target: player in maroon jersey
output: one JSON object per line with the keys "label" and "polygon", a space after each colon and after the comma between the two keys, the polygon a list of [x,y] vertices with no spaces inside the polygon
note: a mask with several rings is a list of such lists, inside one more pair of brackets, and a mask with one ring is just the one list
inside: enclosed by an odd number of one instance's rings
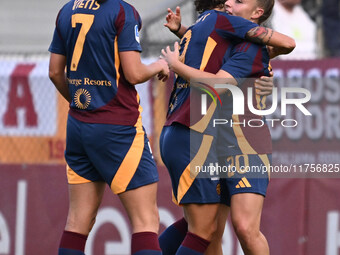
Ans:
{"label": "player in maroon jersey", "polygon": [[[234,227],[246,254],[269,254],[269,248],[266,240],[259,230],[259,224],[263,201],[268,182],[268,173],[266,177],[253,177],[248,179],[244,176],[238,176],[238,179],[233,178],[224,183],[225,179],[220,183],[221,187],[228,186],[229,194],[221,194],[221,200],[227,198],[228,201],[222,201],[230,206],[230,197],[232,201],[232,219]],[[269,74],[269,55],[266,48],[262,46],[236,40],[231,51],[226,53],[228,54],[219,71],[198,68],[190,63],[192,63],[189,55],[180,58],[185,59],[185,65],[180,61],[178,61],[178,56],[184,52],[178,49],[178,45],[175,46],[175,52],[171,52],[169,48],[163,52],[170,66],[179,76],[188,81],[193,78],[226,78],[233,79],[235,85],[241,86],[240,82],[240,78],[252,77],[258,77]],[[273,5],[273,1],[237,1],[234,0],[225,2],[229,12],[238,15],[255,22],[259,23],[267,18],[270,14]],[[254,165],[269,165],[270,160],[271,146],[265,146],[265,150],[255,150],[250,146],[251,150],[240,141],[234,141],[236,144],[233,154],[227,155],[233,157],[234,162],[242,157],[244,163]],[[225,206],[221,205],[219,215],[219,228],[211,239],[215,239],[208,251],[211,254],[218,254],[222,252],[220,243],[229,209]],[[199,232],[200,228],[195,228],[195,218],[184,208],[186,218],[189,222],[189,232],[196,231],[196,235],[204,234],[204,232]],[[168,21],[167,26],[177,34],[185,39],[187,31],[184,27],[178,24],[171,27]],[[287,53],[290,51],[282,48],[276,48],[271,51],[271,56],[280,53]],[[173,167],[167,157],[169,152],[164,144],[163,147],[168,153],[164,153],[165,157],[165,164],[170,166],[170,176]],[[270,138],[270,134],[266,126],[265,126],[259,139]],[[210,213],[197,213],[198,216],[204,214],[206,218],[213,214],[214,207],[208,204],[207,207]],[[186,221],[182,220],[174,224],[174,228],[183,229]],[[241,130],[236,136],[240,140],[244,141],[245,131]],[[269,30],[256,28],[257,32],[267,34]],[[214,227],[213,218],[209,226],[207,233]],[[167,18],[169,20],[176,14],[170,12]],[[190,53],[190,43],[185,52],[186,54]],[[175,98],[177,102],[176,108],[179,100],[178,92]],[[273,37],[269,36],[264,42],[270,41]],[[168,254],[166,248],[163,248],[163,254]],[[176,125],[177,131],[176,136],[180,131],[177,123]],[[171,140],[171,135],[164,134],[167,138]],[[227,156],[222,154],[221,156],[226,160]],[[161,235],[161,247],[164,239]],[[177,17],[179,16],[179,9],[177,9]],[[214,58],[218,60],[219,54]],[[197,43],[193,47],[199,47]],[[209,50],[214,54],[215,50]],[[212,188],[209,194],[213,194]],[[264,99],[259,97],[260,102]],[[189,105],[182,104],[188,108]],[[218,42],[215,38],[209,37]],[[216,64],[211,61],[211,65]],[[202,224],[202,220],[197,222]],[[194,68],[201,69],[196,71]],[[208,19],[207,16],[202,19]],[[173,107],[174,103],[169,105]],[[242,155],[236,154],[241,152]],[[202,200],[202,203],[207,203]],[[246,132],[250,133],[248,129]]]}
{"label": "player in maroon jersey", "polygon": [[106,184],[110,187],[113,193],[118,195],[128,214],[132,227],[131,254],[145,255],[150,254],[161,254],[158,239],[159,218],[156,202],[156,193],[158,178],[158,172],[150,150],[146,133],[142,125],[141,114],[142,109],[139,103],[139,96],[134,85],[144,82],[160,72],[166,77],[168,73],[168,65],[163,59],[145,66],[141,61],[140,55],[141,49],[139,35],[141,27],[141,19],[134,7],[121,0],[90,1],[74,0],[65,4],[58,14],[54,36],[49,50],[51,54],[49,75],[55,86],[70,104],[68,120],[65,157],[67,164],[67,171],[70,205],[66,225],[59,248],[59,255],[83,255],[87,237],[93,226],[103,195]]}

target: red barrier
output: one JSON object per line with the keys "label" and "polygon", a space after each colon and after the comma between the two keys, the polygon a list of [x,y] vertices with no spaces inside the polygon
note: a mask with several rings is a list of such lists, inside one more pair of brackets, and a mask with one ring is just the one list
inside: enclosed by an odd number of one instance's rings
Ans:
{"label": "red barrier", "polygon": [[[66,218],[68,205],[68,197],[65,170],[64,166],[36,166],[2,165],[0,173],[1,186],[0,207],[0,254],[12,255],[25,254],[31,255],[44,254],[48,251],[55,255]],[[271,254],[280,255],[292,254],[297,255],[335,255],[339,253],[340,243],[339,237],[340,233],[340,199],[338,195],[340,191],[339,179],[273,179],[270,184],[264,208],[262,220],[262,229],[268,240],[271,250]],[[89,239],[87,247],[87,255],[96,254],[96,255],[117,254],[125,255],[129,254],[131,230],[126,216],[118,199],[107,188],[92,235]],[[182,216],[181,209],[171,203],[171,185],[165,168],[159,169],[161,179],[158,192],[158,201],[161,219],[161,231],[175,220]],[[228,223],[224,240],[224,255],[230,255],[242,254]]]}
{"label": "red barrier", "polygon": [[[0,197],[0,254],[12,255],[25,254],[39,255],[44,254],[56,254],[59,241],[66,220],[68,205],[68,197],[65,170],[63,165],[1,165],[0,178],[1,182]],[[94,231],[94,236],[90,237],[88,243],[89,254],[129,254],[131,230],[126,216],[117,196],[112,195],[111,191],[107,189],[104,196],[102,204]],[[159,170],[162,180],[158,193],[161,218],[162,230],[177,218],[181,217],[181,212],[178,207],[171,203],[171,186],[164,168]],[[105,253],[105,245],[113,246]]]}

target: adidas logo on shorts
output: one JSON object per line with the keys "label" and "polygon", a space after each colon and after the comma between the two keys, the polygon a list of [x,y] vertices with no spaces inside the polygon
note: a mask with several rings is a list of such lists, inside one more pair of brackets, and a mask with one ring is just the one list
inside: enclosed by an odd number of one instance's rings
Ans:
{"label": "adidas logo on shorts", "polygon": [[236,188],[248,188],[252,187],[250,183],[248,182],[247,178],[243,177],[236,186]]}

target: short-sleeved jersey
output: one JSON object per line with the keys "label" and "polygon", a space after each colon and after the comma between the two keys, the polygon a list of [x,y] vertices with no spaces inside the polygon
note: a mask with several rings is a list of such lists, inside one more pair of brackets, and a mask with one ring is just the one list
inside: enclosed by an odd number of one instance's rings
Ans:
{"label": "short-sleeved jersey", "polygon": [[69,91],[72,99],[69,114],[81,121],[89,123],[101,123],[123,125],[135,125],[140,115],[141,109],[139,102],[139,97],[134,87],[124,77],[118,53],[124,51],[141,51],[139,39],[139,31],[141,27],[141,20],[139,14],[132,6],[121,0],[108,0],[103,3],[99,3],[94,0],[72,0],[63,6],[58,15],[53,40],[48,51],[58,54],[65,55],[67,59],[67,79]]}
{"label": "short-sleeved jersey", "polygon": [[252,98],[252,103],[255,109],[262,110],[266,108],[266,96],[262,96],[256,95],[254,87],[255,79],[264,76],[269,76],[270,69],[269,62],[269,56],[266,47],[261,45],[248,42],[243,42],[236,45],[232,50],[229,58],[221,68],[232,75],[238,82],[238,87],[242,90],[244,97],[244,115],[233,115],[233,97],[230,91],[225,94],[221,95],[222,102],[222,106],[219,110],[218,119],[228,120],[228,124],[224,125],[218,125],[218,150],[219,156],[229,155],[254,154],[270,154],[272,151],[271,137],[269,129],[264,117],[252,113],[249,109],[248,104],[248,93],[247,91],[249,87],[253,89]]}
{"label": "short-sleeved jersey", "polygon": [[[214,10],[210,10],[201,14],[195,24],[188,28],[181,40],[180,45],[180,54],[182,62],[191,67],[212,73],[217,73],[230,54],[232,47],[236,40],[244,39],[247,32],[258,25],[240,17],[228,15],[227,13],[221,12]],[[166,126],[171,125],[174,121],[189,127],[194,123],[190,123],[190,93],[189,82],[178,75],[175,82],[173,90],[170,99],[167,117]]]}

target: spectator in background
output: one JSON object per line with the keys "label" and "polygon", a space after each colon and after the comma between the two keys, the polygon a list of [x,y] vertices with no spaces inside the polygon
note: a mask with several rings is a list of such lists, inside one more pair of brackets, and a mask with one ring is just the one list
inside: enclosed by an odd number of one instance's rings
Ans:
{"label": "spectator in background", "polygon": [[340,4],[340,0],[323,0],[322,5],[323,32],[324,36],[324,44],[327,49],[330,56],[336,57],[340,57]]}
{"label": "spectator in background", "polygon": [[[280,56],[281,59],[313,59],[317,58],[317,43],[316,39],[317,31],[317,27],[315,23],[308,15],[301,5],[301,0],[277,0],[274,6],[273,16],[271,21],[273,29],[294,38],[296,42],[296,48],[292,53],[288,55]],[[336,0],[330,0],[333,1],[338,1]]]}

